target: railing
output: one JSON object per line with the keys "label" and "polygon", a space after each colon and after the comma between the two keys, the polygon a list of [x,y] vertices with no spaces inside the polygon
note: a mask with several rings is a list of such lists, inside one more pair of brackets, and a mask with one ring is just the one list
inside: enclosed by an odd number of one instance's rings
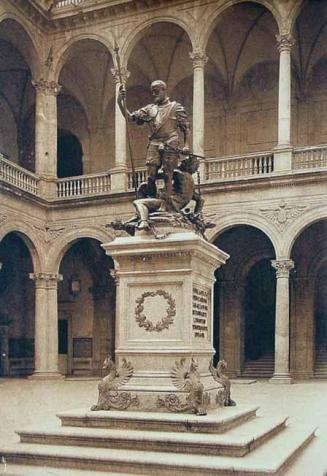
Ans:
{"label": "railing", "polygon": [[111,191],[111,175],[107,173],[102,173],[100,174],[96,174],[79,176],[60,179],[57,180],[57,198],[69,198],[96,195],[107,193]]}
{"label": "railing", "polygon": [[[135,169],[135,173],[136,189],[143,181],[144,183],[147,179],[147,172],[146,168]],[[134,182],[133,175],[132,171],[129,171],[128,174],[128,190],[134,190],[135,187]]]}
{"label": "railing", "polygon": [[32,173],[12,162],[6,159],[3,154],[0,153],[0,181],[2,181],[12,185],[22,190],[30,193],[35,195],[39,195],[39,179],[36,175]]}
{"label": "railing", "polygon": [[274,171],[274,158],[272,152],[264,152],[266,153],[254,154],[249,154],[241,156],[233,156],[220,158],[208,159],[205,162],[205,181],[213,181],[222,179],[246,177],[270,173]]}
{"label": "railing", "polygon": [[57,9],[72,6],[77,6],[83,3],[84,3],[85,0],[60,0],[55,3],[55,8]]}
{"label": "railing", "polygon": [[311,147],[306,147],[295,149],[293,153],[293,169],[301,169],[316,168],[327,167],[327,145],[323,145],[319,146]]}

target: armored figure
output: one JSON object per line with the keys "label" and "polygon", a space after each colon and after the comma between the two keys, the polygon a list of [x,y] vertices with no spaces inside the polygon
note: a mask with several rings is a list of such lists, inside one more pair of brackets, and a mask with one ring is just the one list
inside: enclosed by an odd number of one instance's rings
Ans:
{"label": "armored figure", "polygon": [[[172,179],[172,192],[170,198],[169,208],[174,212],[178,213],[188,205],[191,200],[195,200],[194,216],[200,214],[202,210],[203,200],[195,189],[192,174],[196,172],[198,168],[198,160],[194,157],[190,157],[181,161],[180,165],[174,169]],[[150,198],[147,184],[143,184],[139,190],[139,198],[133,202],[139,219],[138,230],[150,229],[149,218],[149,213],[159,210],[163,212],[167,211],[166,191],[157,190],[157,198]]]}
{"label": "armored figure", "polygon": [[[146,163],[148,175],[148,182],[147,195],[152,198],[156,198],[156,187],[155,182],[159,169],[162,168],[165,185],[166,198],[167,206],[169,206],[172,192],[172,182],[174,170],[178,166],[179,160],[180,152],[186,156],[189,152],[189,141],[190,131],[186,113],[182,105],[174,101],[171,101],[167,95],[167,86],[163,81],[158,80],[151,83],[151,91],[154,102],[133,112],[127,110],[125,101],[126,95],[125,89],[121,86],[118,98],[118,104],[123,115],[127,116],[128,120],[139,125],[148,124],[150,131],[149,141],[147,149],[146,159]],[[180,132],[183,136],[184,144],[180,150]]]}

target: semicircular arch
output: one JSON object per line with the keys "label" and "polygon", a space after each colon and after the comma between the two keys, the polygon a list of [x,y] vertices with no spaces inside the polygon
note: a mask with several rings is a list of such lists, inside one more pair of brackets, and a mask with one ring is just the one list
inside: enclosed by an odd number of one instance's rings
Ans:
{"label": "semicircular arch", "polygon": [[74,243],[80,239],[87,238],[93,239],[101,242],[101,244],[112,241],[115,237],[111,233],[98,227],[84,227],[77,230],[72,230],[64,235],[58,239],[53,247],[50,251],[48,258],[48,266],[50,271],[57,273],[59,272],[60,265],[63,257],[67,251]]}
{"label": "semicircular arch", "polygon": [[221,216],[217,217],[217,224],[214,228],[207,232],[207,237],[209,242],[213,243],[221,234],[229,229],[244,225],[250,226],[257,229],[265,234],[270,241],[274,250],[276,257],[280,256],[280,252],[282,248],[282,243],[275,227],[254,213],[247,212],[246,214],[238,212],[227,216]]}
{"label": "semicircular arch", "polygon": [[289,227],[287,235],[288,235],[288,240],[284,244],[284,253],[285,257],[290,257],[295,243],[298,237],[309,227],[315,223],[323,220],[327,220],[327,206],[323,206],[309,211],[301,215],[301,219],[296,221]]}
{"label": "semicircular arch", "polygon": [[2,225],[0,231],[0,242],[6,236],[11,233],[16,233],[23,240],[29,251],[32,260],[34,273],[40,273],[42,270],[42,263],[44,263],[45,258],[45,254],[42,249],[42,246],[36,234],[28,226],[21,222],[17,226],[17,222],[11,222],[10,221]]}
{"label": "semicircular arch", "polygon": [[24,31],[28,38],[30,43],[29,47],[27,48],[28,52],[26,56],[26,51],[22,51],[17,45],[13,45],[17,48],[24,58],[31,71],[33,77],[38,78],[41,73],[41,59],[42,55],[40,47],[38,47],[38,44],[35,40],[35,33],[31,31],[30,27],[26,23],[24,17],[18,15],[11,12],[0,13],[0,26],[4,21],[9,20],[16,22],[19,27]]}
{"label": "semicircular arch", "polygon": [[219,16],[226,10],[231,7],[235,5],[241,4],[246,2],[260,5],[264,7],[271,13],[273,18],[276,22],[279,32],[283,32],[284,24],[283,19],[278,11],[269,1],[265,0],[245,0],[230,0],[223,4],[218,6],[213,10],[210,11],[207,18],[202,20],[203,27],[199,34],[198,42],[200,47],[205,51],[206,51],[209,40],[216,26]]}
{"label": "semicircular arch", "polygon": [[137,44],[142,38],[146,32],[148,28],[155,24],[160,23],[168,23],[176,25],[180,27],[187,35],[193,49],[195,48],[196,42],[195,38],[194,33],[188,24],[183,20],[177,17],[173,17],[168,15],[165,16],[159,15],[156,17],[152,17],[139,24],[126,38],[121,48],[121,55],[123,59],[124,65],[122,65],[126,67],[134,48]]}
{"label": "semicircular arch", "polygon": [[54,73],[53,79],[57,82],[59,79],[62,69],[68,60],[75,45],[80,42],[86,40],[92,40],[102,45],[107,49],[113,59],[114,57],[114,50],[113,46],[108,38],[104,36],[97,34],[88,34],[84,33],[73,37],[67,42],[60,46],[58,50],[55,55],[57,59],[53,67]]}

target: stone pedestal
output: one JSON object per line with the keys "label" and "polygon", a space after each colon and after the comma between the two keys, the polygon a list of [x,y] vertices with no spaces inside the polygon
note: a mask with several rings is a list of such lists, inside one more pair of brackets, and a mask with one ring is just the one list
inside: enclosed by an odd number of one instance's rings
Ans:
{"label": "stone pedestal", "polygon": [[[133,376],[120,390],[129,393],[132,397],[137,396],[139,410],[165,411],[163,400],[179,399],[180,403],[184,403],[188,393],[187,389],[178,388],[172,383],[171,372],[175,367],[177,383],[185,378],[184,370],[189,370],[192,357],[197,364],[201,383],[204,387],[205,400],[211,406],[222,405],[223,387],[214,380],[209,370],[209,364],[213,355],[212,337],[213,329],[212,296],[215,270],[226,262],[228,255],[210,244],[193,232],[186,230],[172,233],[162,239],[157,239],[150,233],[133,237],[118,237],[111,243],[103,245],[106,251],[114,260],[118,280],[117,293],[116,326],[116,365],[118,369],[123,365],[123,359],[132,364]],[[180,362],[185,359],[184,365]]]}

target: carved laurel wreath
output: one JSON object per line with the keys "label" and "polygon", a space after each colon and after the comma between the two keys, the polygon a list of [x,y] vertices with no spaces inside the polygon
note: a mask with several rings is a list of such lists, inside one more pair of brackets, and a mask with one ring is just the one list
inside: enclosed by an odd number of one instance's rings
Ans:
{"label": "carved laurel wreath", "polygon": [[[138,298],[136,300],[135,318],[138,323],[139,327],[143,327],[146,331],[153,332],[160,332],[164,329],[168,329],[173,322],[176,314],[176,304],[174,300],[171,295],[167,292],[163,290],[158,290],[154,292],[145,292]],[[155,324],[147,318],[144,312],[144,306],[145,300],[149,297],[155,297],[157,296],[161,296],[167,301],[168,305],[166,312],[166,316],[156,323]]]}

